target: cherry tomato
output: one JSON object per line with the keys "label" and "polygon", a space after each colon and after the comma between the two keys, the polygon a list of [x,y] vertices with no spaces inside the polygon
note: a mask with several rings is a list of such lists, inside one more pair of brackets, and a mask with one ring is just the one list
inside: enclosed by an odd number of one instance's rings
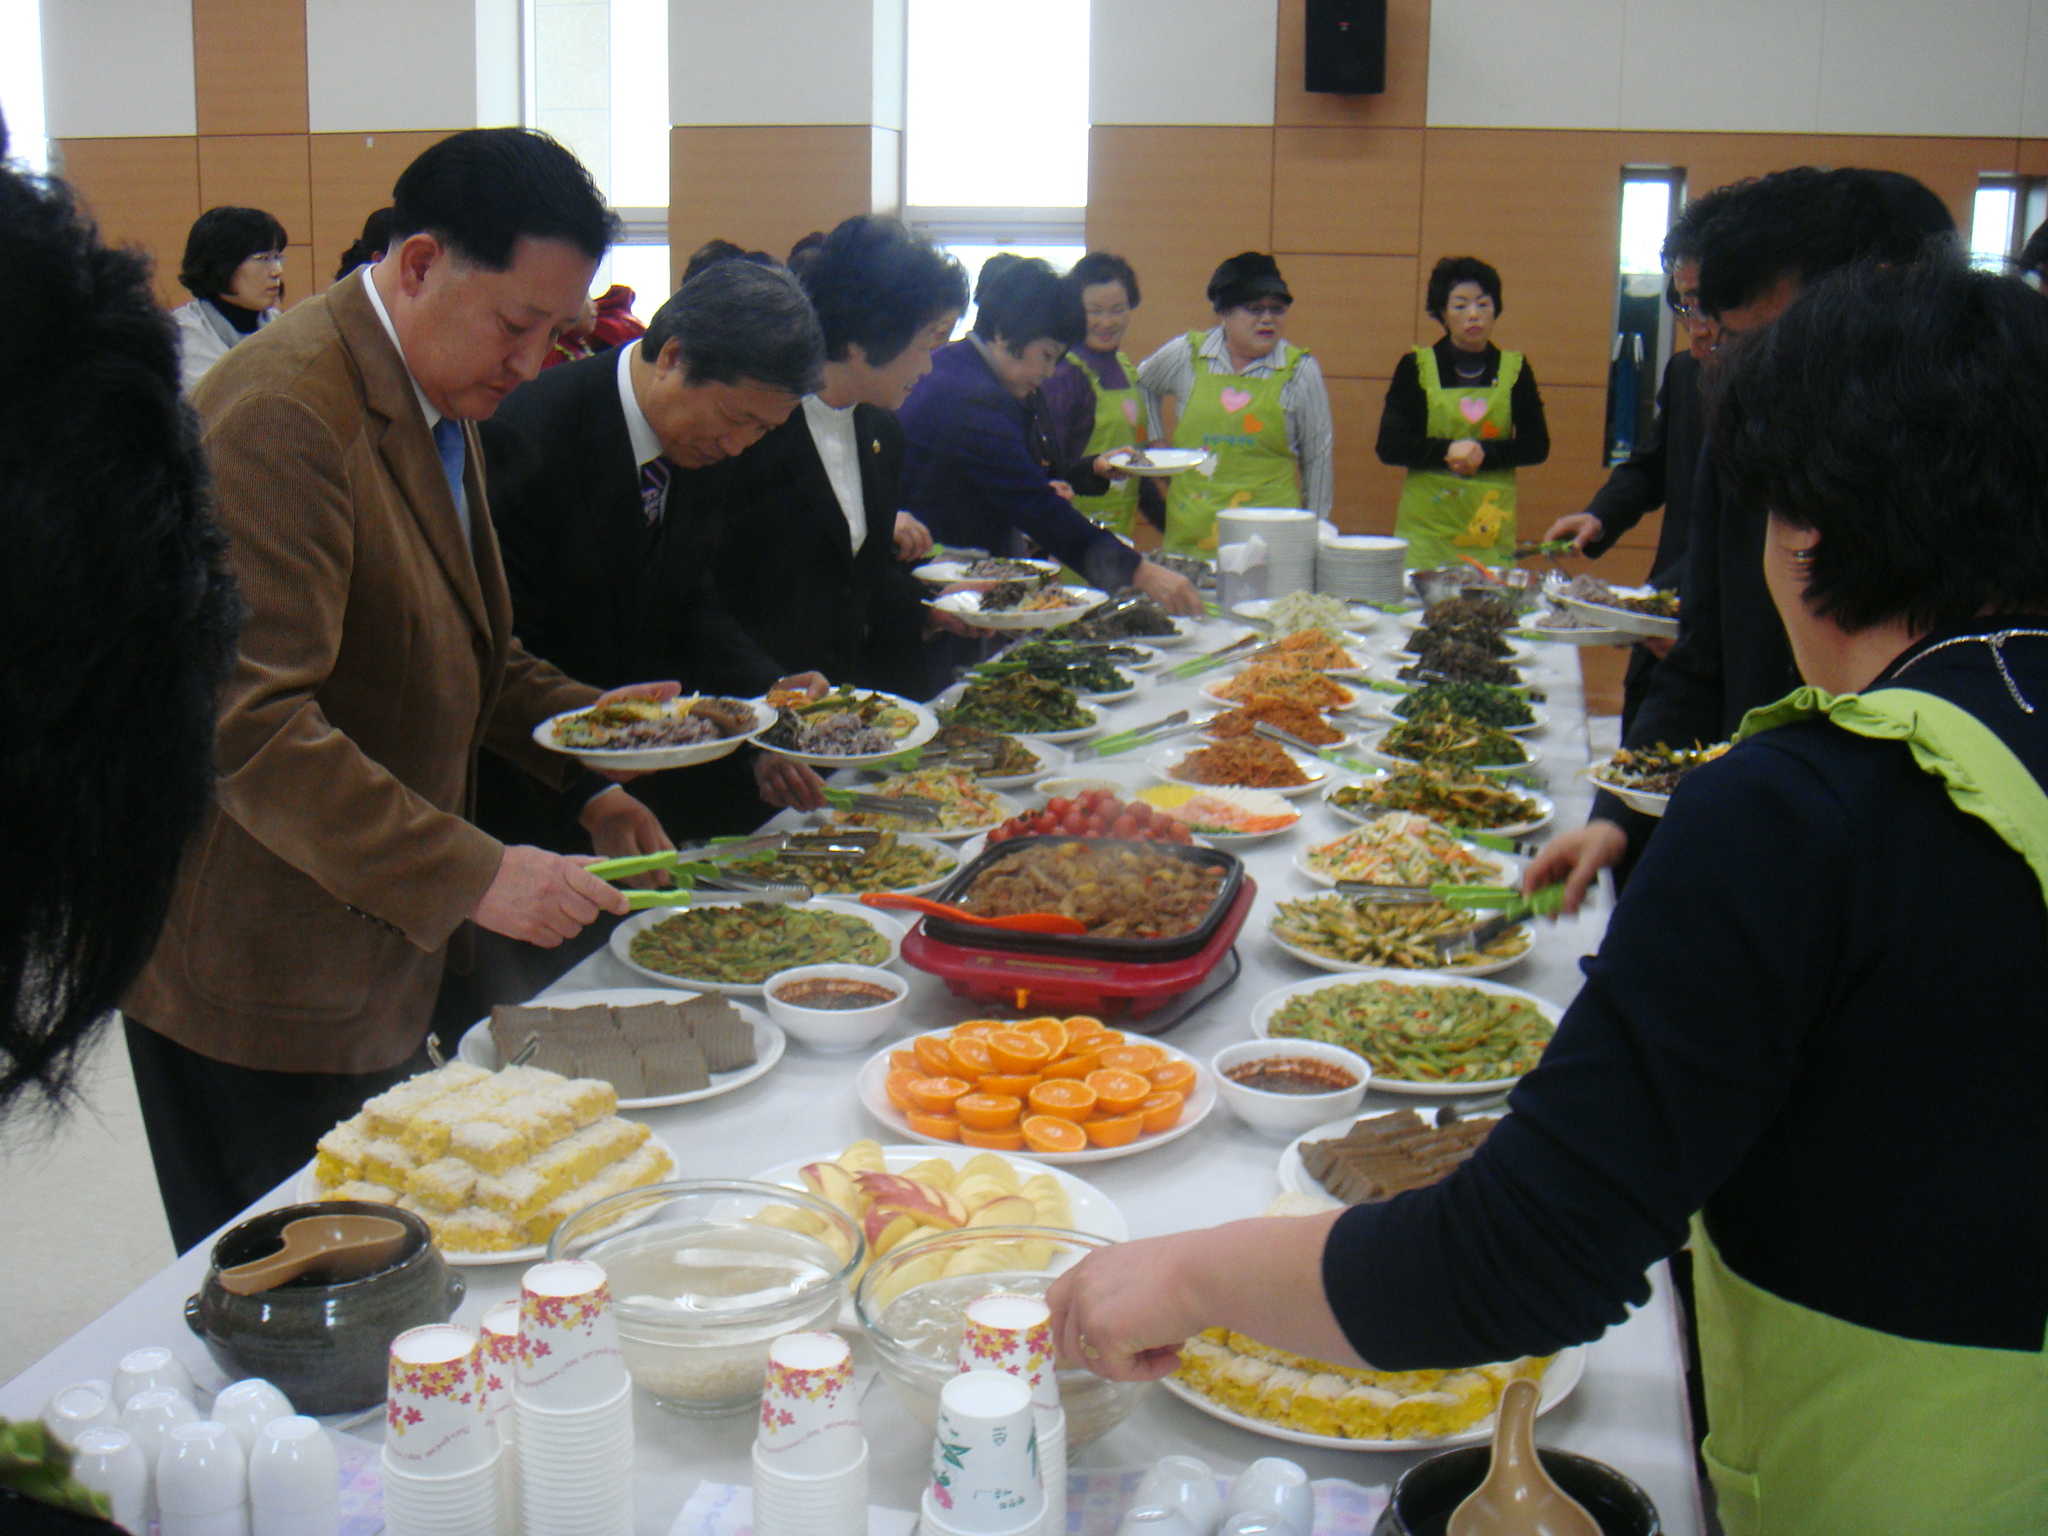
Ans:
{"label": "cherry tomato", "polygon": [[1139,830],[1133,820],[1127,815],[1121,815],[1109,826],[1109,836],[1121,839],[1131,839],[1139,836]]}

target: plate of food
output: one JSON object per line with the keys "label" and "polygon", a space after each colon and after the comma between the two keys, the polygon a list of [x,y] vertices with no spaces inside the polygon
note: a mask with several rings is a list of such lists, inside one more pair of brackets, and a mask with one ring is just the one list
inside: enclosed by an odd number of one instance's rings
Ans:
{"label": "plate of food", "polygon": [[1169,477],[1197,467],[1209,456],[1206,450],[1163,447],[1113,449],[1103,457],[1113,461],[1127,474],[1140,477]]}
{"label": "plate of food", "polygon": [[1405,1190],[1435,1185],[1472,1156],[1507,1112],[1500,1108],[1478,1113],[1461,1113],[1447,1124],[1436,1124],[1435,1113],[1405,1108],[1395,1111],[1345,1116],[1314,1128],[1291,1141],[1280,1156],[1276,1175],[1282,1190],[1329,1208],[1384,1201]]}
{"label": "plate of food", "polygon": [[1189,621],[1170,615],[1153,599],[1132,592],[1119,597],[1114,604],[1086,614],[1052,632],[1048,638],[1063,641],[1141,641],[1157,647],[1170,648],[1184,643],[1194,633]]}
{"label": "plate of food", "polygon": [[1453,656],[1474,653],[1495,659],[1520,663],[1531,661],[1536,654],[1530,645],[1511,637],[1512,626],[1501,629],[1470,619],[1441,626],[1428,622],[1422,612],[1403,614],[1399,621],[1406,633],[1396,654],[1403,661],[1413,658],[1428,661],[1441,654]]}
{"label": "plate of food", "polygon": [[1063,586],[1050,576],[998,582],[984,591],[955,591],[931,600],[929,605],[983,628],[1001,631],[1050,629],[1075,619],[1106,600],[1105,594],[1091,588]]}
{"label": "plate of food", "polygon": [[1333,886],[1340,880],[1390,885],[1427,886],[1437,884],[1476,885],[1508,884],[1518,879],[1514,861],[1463,840],[1424,815],[1395,811],[1330,839],[1299,848],[1293,856],[1294,868],[1320,885]]}
{"label": "plate of food", "polygon": [[1081,702],[1070,688],[1058,682],[1036,677],[1026,671],[970,679],[952,701],[942,709],[941,719],[945,728],[955,726],[1056,742],[1079,738],[1095,729],[1100,719],[1094,707]]}
{"label": "plate of food", "polygon": [[698,764],[724,757],[776,724],[776,711],[763,702],[687,694],[663,703],[633,697],[557,714],[534,728],[533,739],[545,748],[572,756],[587,766],[598,770],[655,771]]}
{"label": "plate of food", "polygon": [[1376,694],[1373,713],[1379,718],[1396,722],[1453,720],[1491,727],[1516,735],[1532,733],[1549,724],[1548,712],[1530,702],[1525,691],[1491,684],[1429,682],[1397,695]]}
{"label": "plate of food", "polygon": [[1252,1006],[1250,1022],[1254,1037],[1319,1041],[1353,1051],[1373,1066],[1372,1088],[1395,1095],[1464,1096],[1510,1088],[1536,1066],[1564,1011],[1536,994],[1498,983],[1462,976],[1420,975],[1384,968],[1363,968],[1334,977],[1315,978],[1274,989]]}
{"label": "plate of food", "polygon": [[1360,692],[1315,671],[1257,662],[1228,677],[1205,683],[1201,690],[1207,698],[1229,707],[1255,699],[1275,700],[1322,712],[1352,710],[1360,701]]}
{"label": "plate of food", "polygon": [[957,850],[936,837],[885,832],[878,847],[860,860],[846,862],[763,854],[728,862],[724,867],[736,873],[806,885],[817,895],[856,898],[870,891],[925,895],[943,885],[961,865]]}
{"label": "plate of food", "polygon": [[783,1031],[756,1008],[717,996],[703,997],[665,987],[600,989],[548,995],[524,1005],[500,1007],[463,1033],[457,1059],[495,1073],[533,1037],[540,1043],[532,1064],[570,1078],[592,1078],[613,1084],[620,1110],[665,1107],[718,1096],[757,1080],[779,1061],[787,1044]]}
{"label": "plate of food", "polygon": [[460,1060],[399,1082],[318,1139],[315,1159],[296,1177],[293,1196],[300,1201],[359,1199],[387,1205],[401,1200],[427,1223],[445,1258],[456,1264],[530,1263],[542,1257],[553,1230],[577,1210],[617,1193],[669,1179],[680,1166],[672,1151],[640,1122],[619,1119],[615,1093],[608,1084],[524,1066],[496,1074]]}
{"label": "plate of food", "polygon": [[1591,765],[1587,771],[1595,783],[1616,795],[1632,808],[1648,815],[1662,817],[1672,794],[1683,775],[1724,755],[1732,744],[1726,742],[1703,748],[1676,750],[1660,745],[1642,749],[1624,749]]}
{"label": "plate of food", "polygon": [[1324,803],[1338,816],[1361,824],[1392,811],[1414,812],[1448,826],[1493,832],[1503,836],[1518,836],[1546,826],[1555,816],[1555,804],[1547,795],[1505,784],[1483,774],[1412,766],[1381,770],[1350,783],[1334,785],[1323,794]]}
{"label": "plate of food", "polygon": [[941,752],[959,748],[975,748],[993,753],[994,762],[971,769],[977,783],[985,789],[1003,791],[1028,788],[1046,776],[1065,771],[1072,763],[1071,753],[1059,746],[968,726],[944,724],[929,745],[932,751]]}
{"label": "plate of food", "polygon": [[834,767],[879,763],[930,741],[940,728],[936,716],[925,705],[887,693],[838,688],[813,701],[801,692],[771,693],[764,702],[775,709],[776,719],[754,739],[764,749],[813,766]]}
{"label": "plate of food", "polygon": [[830,827],[919,832],[927,837],[950,841],[968,838],[991,829],[1021,812],[1022,803],[1013,797],[984,787],[969,770],[939,766],[890,775],[865,790],[884,798],[918,798],[936,801],[940,807],[940,821],[934,823],[869,811],[835,810],[824,814],[824,823]]}
{"label": "plate of food", "polygon": [[1202,788],[1174,783],[1154,786],[1138,791],[1135,801],[1176,822],[1217,847],[1228,848],[1262,841],[1291,829],[1300,822],[1302,813],[1278,793],[1266,790],[1220,787]]}
{"label": "plate of food", "polygon": [[942,587],[969,581],[999,582],[1057,575],[1061,568],[1057,562],[1019,557],[976,556],[972,557],[946,556],[915,567],[913,574],[926,583]]}
{"label": "plate of food", "polygon": [[1438,768],[1468,770],[1509,770],[1531,766],[1542,760],[1541,750],[1514,734],[1464,721],[1440,720],[1399,723],[1376,735],[1359,739],[1359,750],[1367,757],[1388,764],[1411,766],[1423,764]]}
{"label": "plate of food", "polygon": [[1410,905],[1366,903],[1335,894],[1279,902],[1268,927],[1277,946],[1317,970],[1352,973],[1365,967],[1481,977],[1507,969],[1528,956],[1536,941],[1531,924],[1520,924],[1495,937],[1482,951],[1447,962],[1439,957],[1431,941],[1465,931],[1486,918],[1486,913],[1451,908],[1437,903]]}
{"label": "plate of food", "polygon": [[1075,743],[1094,735],[1102,729],[1102,713],[1094,704],[1078,703],[1078,709],[1085,717],[1086,723],[1057,729],[1021,731],[1017,734],[1030,741],[1058,745]]}
{"label": "plate of food", "polygon": [[1075,1030],[1077,1018],[1018,1021],[972,1020],[951,1032],[921,1035],[878,1052],[860,1068],[857,1096],[870,1114],[909,1139],[937,1144],[956,1143],[1003,1152],[1021,1151],[1055,1166],[1123,1158],[1169,1143],[1188,1133],[1212,1111],[1218,1097],[1205,1069],[1185,1053],[1157,1041],[1130,1041],[1112,1029]]}
{"label": "plate of food", "polygon": [[1292,631],[1253,651],[1248,658],[1255,664],[1284,666],[1292,669],[1317,671],[1334,678],[1365,678],[1371,674],[1369,642],[1360,637],[1319,628]]}
{"label": "plate of food", "polygon": [[1307,706],[1265,697],[1255,697],[1232,708],[1222,710],[1202,722],[1202,733],[1211,740],[1223,741],[1258,737],[1257,724],[1264,723],[1274,725],[1318,748],[1328,749],[1342,746],[1350,736],[1342,724]]}
{"label": "plate of food", "polygon": [[1245,1336],[1213,1328],[1183,1345],[1181,1369],[1162,1379],[1161,1386],[1194,1408],[1235,1427],[1295,1444],[1342,1450],[1412,1452],[1486,1443],[1492,1436],[1497,1402],[1509,1381],[1524,1375],[1540,1382],[1539,1416],[1565,1399],[1584,1375],[1585,1346],[1578,1346],[1546,1359],[1529,1359],[1456,1371],[1379,1372],[1339,1367],[1264,1346]]}
{"label": "plate of food", "polygon": [[1148,756],[1144,767],[1170,783],[1197,787],[1267,790],[1290,797],[1308,794],[1332,778],[1329,768],[1316,759],[1304,759],[1278,743],[1258,735],[1200,745],[1176,745]]}
{"label": "plate of food", "polygon": [[876,910],[848,901],[820,898],[801,904],[751,903],[732,901],[699,902],[682,909],[652,909],[629,916],[613,930],[609,945],[615,957],[633,973],[657,984],[731,995],[759,996],[767,977],[794,966],[833,963],[886,966],[896,961],[905,928]]}
{"label": "plate of food", "polygon": [[1556,591],[1554,600],[1573,615],[1629,635],[1676,640],[1679,633],[1679,599],[1677,593],[1646,587],[1613,587],[1591,576],[1581,576]]}
{"label": "plate of food", "polygon": [[1614,646],[1631,644],[1640,637],[1616,628],[1610,624],[1585,619],[1553,602],[1510,634],[1517,639],[1542,643],[1558,643],[1582,646]]}
{"label": "plate of food", "polygon": [[[1081,698],[1105,703],[1130,696],[1139,686],[1133,670],[1124,670],[1125,664],[1112,659],[1111,653],[1135,649],[1121,646],[1100,646],[1036,638],[1014,645],[980,666],[980,675],[997,676],[1022,670],[1041,680],[1057,683],[1075,692]],[[1145,647],[1147,654],[1159,656],[1158,651]]]}
{"label": "plate of food", "polygon": [[1232,605],[1229,611],[1236,616],[1268,628],[1283,636],[1306,630],[1369,632],[1377,625],[1379,615],[1373,608],[1327,594],[1297,592],[1278,599],[1252,599]]}

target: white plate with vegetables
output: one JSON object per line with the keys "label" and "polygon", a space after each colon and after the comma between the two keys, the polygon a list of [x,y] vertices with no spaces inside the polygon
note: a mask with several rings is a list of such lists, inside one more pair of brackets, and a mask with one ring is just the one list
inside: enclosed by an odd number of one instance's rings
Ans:
{"label": "white plate with vegetables", "polygon": [[[1318,892],[1313,896],[1280,901],[1269,922],[1269,933],[1277,947],[1313,968],[1326,972],[1355,973],[1381,960],[1379,968],[1401,975],[1484,976],[1507,970],[1527,958],[1534,948],[1534,931],[1529,923],[1518,924],[1494,940],[1483,955],[1467,955],[1453,962],[1442,962],[1427,946],[1430,937],[1447,935],[1483,922],[1489,914],[1419,906],[1361,906],[1348,897]],[[1311,908],[1322,917],[1361,923],[1369,915],[1379,916],[1389,927],[1380,931],[1356,930],[1342,934],[1346,953],[1321,948],[1306,942],[1317,935],[1289,938],[1287,930],[1300,930],[1297,915]],[[1389,964],[1405,955],[1415,958],[1413,967]],[[1404,922],[1417,925],[1408,932],[1395,932],[1393,926]]]}
{"label": "white plate with vegetables", "polygon": [[[790,966],[839,962],[884,967],[896,962],[906,929],[892,918],[855,902],[820,897],[801,904],[749,903],[731,900],[700,901],[681,908],[656,908],[630,915],[613,930],[609,943],[613,955],[632,973],[656,984],[736,996],[761,996],[767,978]],[[864,925],[873,932],[863,936],[856,925]]]}
{"label": "white plate with vegetables", "polygon": [[888,748],[855,752],[822,750],[801,744],[777,744],[768,737],[779,735],[779,718],[755,737],[756,744],[765,750],[813,766],[831,768],[878,764],[926,743],[936,735],[939,727],[935,714],[923,704],[882,692],[838,689],[792,710],[802,729],[821,730],[831,716],[856,712],[870,717],[867,724],[893,739]]}
{"label": "white plate with vegetables", "polygon": [[[560,713],[535,727],[531,736],[543,748],[569,755],[586,766],[598,770],[649,772],[700,764],[723,758],[776,724],[777,712],[761,701],[712,699],[698,695],[688,695],[663,703],[633,698]],[[736,717],[740,711],[751,711],[751,723],[744,728],[694,743],[607,746],[581,743],[630,738],[633,733],[683,728],[687,720],[705,718],[702,706],[729,705],[720,715]]]}
{"label": "white plate with vegetables", "polygon": [[1335,784],[1325,791],[1322,802],[1337,816],[1362,825],[1394,810],[1410,810],[1443,824],[1492,833],[1504,837],[1516,837],[1539,829],[1553,821],[1556,804],[1548,795],[1514,786],[1487,784],[1488,800],[1510,795],[1535,807],[1536,815],[1492,826],[1453,805],[1425,809],[1411,806],[1381,807],[1362,801],[1356,807],[1343,804],[1341,797],[1348,792],[1370,789],[1384,784],[1402,770],[1382,769],[1346,784]]}
{"label": "white plate with vegetables", "polygon": [[1106,600],[1106,595],[1092,588],[1060,587],[1046,590],[1061,596],[1057,605],[1034,608],[1011,608],[989,611],[982,606],[987,593],[975,591],[955,591],[930,600],[929,606],[962,619],[978,627],[1000,631],[1046,630],[1072,621]]}

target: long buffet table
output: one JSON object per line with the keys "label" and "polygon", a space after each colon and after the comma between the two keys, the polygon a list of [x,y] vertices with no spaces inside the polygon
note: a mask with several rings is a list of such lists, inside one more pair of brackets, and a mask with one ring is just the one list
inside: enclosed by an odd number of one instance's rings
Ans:
{"label": "long buffet table", "polygon": [[[1538,1422],[1538,1440],[1609,1462],[1646,1488],[1673,1536],[1702,1531],[1683,1379],[1681,1330],[1664,1266],[1659,1265],[1648,1304],[1591,1346],[1583,1379],[1572,1396]],[[694,1104],[638,1113],[677,1153],[684,1176],[747,1176],[795,1157],[834,1154],[860,1136],[888,1137],[855,1099],[853,1073],[869,1051],[823,1056],[793,1042],[776,1069],[746,1088]],[[1275,1170],[1283,1143],[1254,1133],[1220,1107],[1193,1132],[1162,1149],[1074,1169],[1118,1204],[1137,1238],[1259,1214],[1279,1191]],[[1315,1477],[1385,1485],[1424,1454],[1345,1452],[1288,1445],[1217,1421],[1155,1389],[1121,1426],[1074,1457],[1075,1468],[1144,1466],[1162,1455],[1185,1451],[1230,1474],[1266,1454],[1295,1458]],[[203,1278],[208,1243],[185,1255],[0,1390],[0,1417],[31,1417],[56,1387],[108,1373],[119,1354],[148,1343],[172,1346],[202,1382],[219,1375],[183,1322],[182,1306]],[[1271,940],[1266,929],[1276,902],[1311,890],[1289,861],[1300,845],[1336,834],[1348,825],[1310,796],[1301,822],[1289,832],[1240,850],[1260,889],[1238,944],[1243,974],[1163,1037],[1201,1060],[1249,1034],[1250,1008],[1264,993],[1311,974]],[[636,1406],[637,1529],[645,1536],[666,1536],[681,1505],[701,1480],[746,1484],[755,1421],[748,1414],[710,1421],[674,1418],[641,1397]],[[1580,825],[1591,798],[1581,775],[1589,756],[1577,655],[1569,646],[1543,645],[1525,675],[1548,694],[1549,723],[1535,737],[1558,816],[1551,829]],[[913,1510],[926,1475],[930,1439],[878,1377],[864,1400],[874,1502]],[[1532,956],[1498,978],[1563,1004],[1579,989],[1578,959],[1598,945],[1605,914],[1591,912],[1541,928]],[[1112,731],[1206,703],[1194,682],[1148,681],[1134,698],[1106,709]],[[931,977],[913,971],[906,1030],[942,1027],[980,1012]],[[474,1326],[488,1304],[516,1295],[520,1266],[467,1266],[468,1294],[457,1320]],[[602,950],[572,969],[550,992],[645,984]],[[1142,749],[1078,769],[1134,787],[1148,782]],[[1235,639],[1242,627],[1212,620],[1175,660]],[[1383,617],[1373,638],[1382,652],[1394,644],[1395,620]],[[1374,1092],[1366,1100],[1367,1112],[1416,1102]],[[290,1203],[288,1183],[251,1210]],[[374,1440],[380,1428],[375,1416],[352,1431]]]}

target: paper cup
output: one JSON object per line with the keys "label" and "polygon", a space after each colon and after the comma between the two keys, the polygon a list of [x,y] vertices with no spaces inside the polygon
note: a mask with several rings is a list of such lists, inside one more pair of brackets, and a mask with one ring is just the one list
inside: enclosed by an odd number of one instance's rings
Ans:
{"label": "paper cup", "polygon": [[768,1462],[760,1442],[753,1447],[754,1479],[752,1520],[755,1536],[865,1536],[868,1529],[868,1450],[863,1439],[855,1461],[838,1472],[818,1477],[792,1477]]}
{"label": "paper cup", "polygon": [[[520,1330],[520,1303],[513,1299],[493,1305],[484,1313],[480,1323],[485,1417],[497,1421],[509,1412],[517,1373]],[[499,1422],[501,1435],[507,1427],[507,1422]]]}
{"label": "paper cup", "polygon": [[562,1260],[535,1265],[522,1277],[517,1392],[521,1397],[547,1409],[574,1410],[608,1402],[627,1381],[607,1279],[602,1267],[584,1260]]}
{"label": "paper cup", "polygon": [[494,1432],[482,1414],[480,1343],[472,1333],[450,1323],[413,1328],[394,1339],[390,1349],[387,1394],[385,1456],[402,1469],[424,1476],[446,1476],[465,1473],[492,1459],[498,1450]]}
{"label": "paper cup", "polygon": [[499,1536],[510,1527],[500,1490],[499,1456],[497,1452],[476,1466],[449,1476],[423,1477],[394,1461],[387,1443],[380,1467],[387,1536]]}
{"label": "paper cup", "polygon": [[1042,1536],[1065,1536],[1067,1525],[1067,1427],[1064,1410],[1055,1409],[1050,1412],[1034,1409],[1042,1487],[1045,1498],[1045,1509],[1038,1529]]}
{"label": "paper cup", "polygon": [[1041,1297],[996,1292],[968,1303],[958,1357],[960,1371],[999,1370],[1021,1379],[1031,1389],[1033,1406],[1043,1412],[1058,1411],[1060,1404],[1049,1308]]}
{"label": "paper cup", "polygon": [[930,1482],[922,1502],[927,1516],[941,1530],[975,1536],[1019,1536],[1038,1527],[1046,1509],[1031,1392],[1022,1380],[1005,1372],[978,1370],[954,1376],[941,1390]]}
{"label": "paper cup", "polygon": [[809,1478],[836,1475],[864,1455],[865,1445],[848,1341],[830,1332],[799,1332],[778,1337],[770,1346],[757,1440],[760,1461],[787,1474]]}
{"label": "paper cup", "polygon": [[539,1407],[519,1392],[514,1395],[517,1503],[525,1536],[631,1536],[634,1520],[632,1491],[633,1449],[631,1386],[629,1380],[607,1401],[586,1409],[553,1412]]}

